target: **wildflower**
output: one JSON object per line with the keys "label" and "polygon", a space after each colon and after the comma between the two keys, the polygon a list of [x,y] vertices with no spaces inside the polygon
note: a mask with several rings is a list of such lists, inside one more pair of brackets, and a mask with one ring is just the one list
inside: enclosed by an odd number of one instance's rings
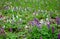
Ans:
{"label": "wildflower", "polygon": [[31,21],[27,24],[30,25],[34,26],[34,21]]}
{"label": "wildflower", "polygon": [[46,20],[47,21],[49,21],[48,14]]}
{"label": "wildflower", "polygon": [[18,18],[18,15],[15,17]]}
{"label": "wildflower", "polygon": [[60,39],[60,34],[58,34],[58,39]]}
{"label": "wildflower", "polygon": [[41,26],[41,23],[39,23],[35,24],[39,27]]}
{"label": "wildflower", "polygon": [[31,22],[32,26],[34,26],[34,22],[33,21]]}
{"label": "wildflower", "polygon": [[40,21],[41,24],[44,24],[44,20],[42,18]]}
{"label": "wildflower", "polygon": [[21,18],[19,18],[19,22],[22,23],[23,21],[23,19]]}
{"label": "wildflower", "polygon": [[36,18],[34,18],[34,22],[35,24],[39,24],[39,20]]}
{"label": "wildflower", "polygon": [[54,33],[54,27],[52,27],[52,33]]}
{"label": "wildflower", "polygon": [[48,29],[50,29],[50,22],[47,22]]}
{"label": "wildflower", "polygon": [[8,29],[10,30],[10,32],[14,31],[11,29],[13,28]]}
{"label": "wildflower", "polygon": [[22,21],[22,18],[18,19],[21,21]]}
{"label": "wildflower", "polygon": [[38,12],[34,11],[36,12],[33,12],[33,15],[36,16],[38,15]]}
{"label": "wildflower", "polygon": [[60,18],[58,16],[56,19],[57,25],[60,25]]}
{"label": "wildflower", "polygon": [[29,24],[33,25],[31,26],[37,25],[35,26],[40,26],[40,24],[41,24],[37,18],[34,18],[34,20],[29,22]]}
{"label": "wildflower", "polygon": [[39,22],[37,18],[34,18],[34,22],[37,24]]}
{"label": "wildflower", "polygon": [[39,27],[41,26],[41,24],[37,18],[34,18],[33,24],[34,24]]}
{"label": "wildflower", "polygon": [[26,25],[25,28],[26,29],[30,28]]}
{"label": "wildflower", "polygon": [[36,12],[35,12],[32,14],[36,16]]}
{"label": "wildflower", "polygon": [[0,33],[1,35],[5,34],[4,28],[0,28]]}

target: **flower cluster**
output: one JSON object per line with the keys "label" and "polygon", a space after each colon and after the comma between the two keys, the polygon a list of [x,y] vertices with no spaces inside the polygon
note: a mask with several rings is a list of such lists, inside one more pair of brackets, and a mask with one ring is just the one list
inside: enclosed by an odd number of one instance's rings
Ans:
{"label": "flower cluster", "polygon": [[60,18],[58,17],[56,17],[56,21],[57,25],[60,25]]}

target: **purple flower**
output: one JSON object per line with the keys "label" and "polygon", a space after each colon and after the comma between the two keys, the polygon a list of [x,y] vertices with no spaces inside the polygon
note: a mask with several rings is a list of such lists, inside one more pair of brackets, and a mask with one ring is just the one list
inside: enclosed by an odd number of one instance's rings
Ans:
{"label": "purple flower", "polygon": [[40,26],[42,24],[38,22],[40,21],[36,18],[34,18],[34,22],[36,26]]}
{"label": "purple flower", "polygon": [[60,39],[60,34],[58,34],[58,39]]}
{"label": "purple flower", "polygon": [[34,18],[34,20],[29,22],[29,25],[30,23],[33,27],[35,25],[39,27],[41,23],[38,22],[40,21],[36,18]]}
{"label": "purple flower", "polygon": [[57,25],[60,25],[60,18],[58,16],[56,19]]}
{"label": "purple flower", "polygon": [[36,24],[40,23],[39,22],[37,18],[34,18],[34,23]]}
{"label": "purple flower", "polygon": [[31,22],[32,26],[34,26],[34,22]]}
{"label": "purple flower", "polygon": [[37,24],[39,22],[37,18],[34,18],[34,20]]}
{"label": "purple flower", "polygon": [[39,27],[41,26],[41,23],[39,23],[35,24]]}
{"label": "purple flower", "polygon": [[30,21],[29,24],[30,25],[34,26],[34,21]]}
{"label": "purple flower", "polygon": [[50,29],[50,22],[47,23],[48,29]]}
{"label": "purple flower", "polygon": [[10,32],[14,31],[11,29],[13,28],[8,29],[10,30]]}
{"label": "purple flower", "polygon": [[54,27],[52,27],[52,33],[54,33]]}
{"label": "purple flower", "polygon": [[4,28],[0,28],[0,34],[5,34]]}

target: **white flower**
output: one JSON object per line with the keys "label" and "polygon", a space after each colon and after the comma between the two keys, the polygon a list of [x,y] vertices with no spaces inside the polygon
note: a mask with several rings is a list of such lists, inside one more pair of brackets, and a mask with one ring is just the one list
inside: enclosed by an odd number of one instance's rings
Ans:
{"label": "white flower", "polygon": [[34,15],[36,15],[35,11],[33,14]]}
{"label": "white flower", "polygon": [[18,15],[15,17],[18,18]]}
{"label": "white flower", "polygon": [[18,19],[21,21],[22,21],[22,18]]}
{"label": "white flower", "polygon": [[49,22],[49,18],[45,18],[47,19],[45,20]]}
{"label": "white flower", "polygon": [[43,24],[44,22],[43,18],[42,20],[41,18],[40,23]]}
{"label": "white flower", "polygon": [[25,28],[26,29],[29,27],[26,25]]}
{"label": "white flower", "polygon": [[50,19],[46,18],[47,21]]}

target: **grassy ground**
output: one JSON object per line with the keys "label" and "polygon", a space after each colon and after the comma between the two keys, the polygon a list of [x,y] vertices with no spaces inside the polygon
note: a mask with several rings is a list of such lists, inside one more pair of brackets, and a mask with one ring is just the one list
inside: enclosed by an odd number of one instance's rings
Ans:
{"label": "grassy ground", "polygon": [[[60,17],[60,0],[0,0],[0,32],[1,36],[0,34],[0,39],[57,39],[58,38],[58,34],[57,27],[58,26],[60,26],[59,24],[57,26],[56,18],[56,17]],[[60,21],[59,22],[60,24]],[[49,23],[51,24],[48,24]]]}

